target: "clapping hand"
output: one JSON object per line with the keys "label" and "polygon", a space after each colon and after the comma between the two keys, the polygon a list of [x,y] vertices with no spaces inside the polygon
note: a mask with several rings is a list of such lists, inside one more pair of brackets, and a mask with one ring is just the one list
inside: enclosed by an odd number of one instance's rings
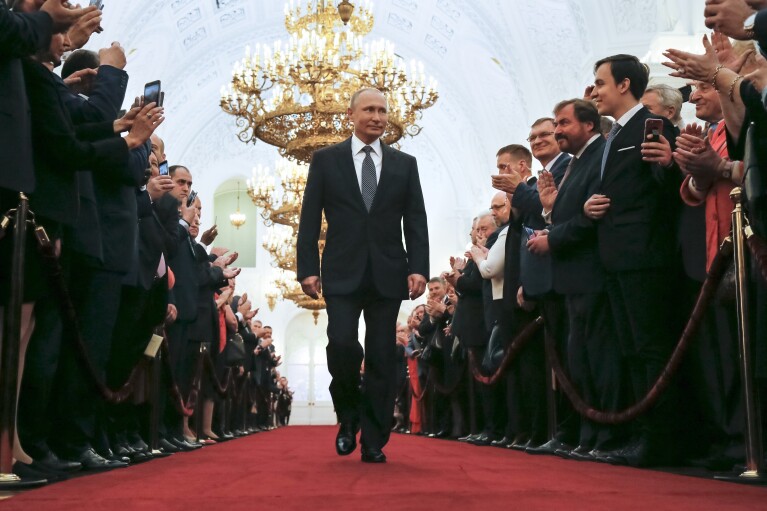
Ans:
{"label": "clapping hand", "polygon": [[552,211],[554,203],[558,194],[558,191],[553,176],[550,172],[543,170],[545,171],[540,172],[539,177],[537,182],[539,197],[545,211]]}

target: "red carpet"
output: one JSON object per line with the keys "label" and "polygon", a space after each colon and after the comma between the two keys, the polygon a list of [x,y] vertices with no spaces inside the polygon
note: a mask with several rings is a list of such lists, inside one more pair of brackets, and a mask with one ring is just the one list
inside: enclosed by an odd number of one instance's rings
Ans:
{"label": "red carpet", "polygon": [[0,509],[29,511],[62,510],[184,510],[228,511],[262,509],[284,510],[345,509],[363,510],[372,509],[431,511],[435,509],[604,510],[755,510],[767,507],[767,489],[650,471],[563,460],[549,456],[537,457],[518,452],[404,435],[395,435],[385,450],[390,462],[383,465],[361,464],[358,451],[346,458],[337,457],[332,446],[336,428],[291,426],[120,470],[77,478],[23,493],[0,503]]}

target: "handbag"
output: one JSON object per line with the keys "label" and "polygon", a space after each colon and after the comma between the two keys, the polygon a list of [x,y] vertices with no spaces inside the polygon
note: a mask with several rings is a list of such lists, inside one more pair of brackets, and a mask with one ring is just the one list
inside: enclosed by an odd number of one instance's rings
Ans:
{"label": "handbag", "polygon": [[235,333],[232,337],[228,339],[225,346],[222,354],[224,358],[225,365],[230,366],[242,365],[245,361],[245,346],[243,338],[239,333]]}

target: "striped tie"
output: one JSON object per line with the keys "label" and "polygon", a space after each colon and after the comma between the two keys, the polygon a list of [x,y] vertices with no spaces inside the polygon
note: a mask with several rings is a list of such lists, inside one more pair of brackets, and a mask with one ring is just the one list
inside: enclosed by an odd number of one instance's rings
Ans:
{"label": "striped tie", "polygon": [[601,166],[600,178],[604,177],[606,163],[612,142],[615,137],[619,131],[623,127],[615,121],[607,137],[606,142],[604,149],[602,161]]}
{"label": "striped tie", "polygon": [[372,205],[375,197],[377,185],[375,164],[374,163],[370,153],[374,149],[370,146],[364,146],[362,149],[366,154],[361,166],[361,191],[364,202],[368,211],[370,211]]}

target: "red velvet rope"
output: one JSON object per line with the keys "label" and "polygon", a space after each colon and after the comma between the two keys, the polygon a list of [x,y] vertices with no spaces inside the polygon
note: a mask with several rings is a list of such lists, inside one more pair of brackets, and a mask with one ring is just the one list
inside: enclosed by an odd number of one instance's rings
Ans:
{"label": "red velvet rope", "polygon": [[524,346],[531,340],[533,336],[543,324],[542,316],[538,316],[524,327],[522,331],[516,336],[512,342],[506,349],[501,363],[493,375],[489,376],[483,375],[473,350],[469,350],[469,363],[473,376],[475,380],[486,385],[494,385],[505,372],[511,363]]}
{"label": "red velvet rope", "polygon": [[638,402],[621,411],[608,411],[598,410],[589,404],[580,396],[563,369],[557,354],[553,339],[548,335],[545,343],[547,356],[561,388],[567,396],[578,413],[595,422],[606,424],[621,424],[632,420],[645,413],[656,403],[660,396],[668,387],[682,360],[684,354],[697,332],[708,307],[725,272],[728,260],[732,255],[732,243],[729,239],[724,242],[712,264],[707,277],[700,291],[694,308],[677,345],[666,365],[647,394]]}

